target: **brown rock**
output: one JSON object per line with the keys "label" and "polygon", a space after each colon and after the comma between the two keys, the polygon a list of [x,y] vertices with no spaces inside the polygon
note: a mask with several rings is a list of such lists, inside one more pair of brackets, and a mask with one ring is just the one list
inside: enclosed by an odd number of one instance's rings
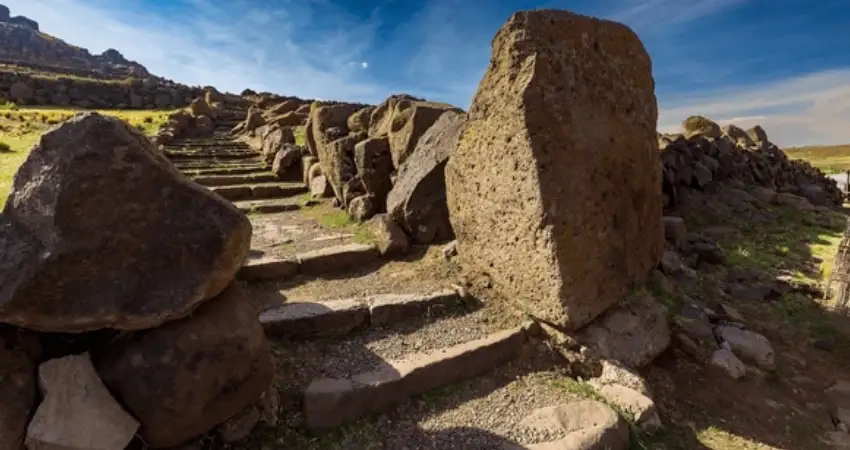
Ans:
{"label": "brown rock", "polygon": [[295,138],[292,129],[288,127],[275,127],[262,137],[262,153],[267,163],[272,163],[279,152],[284,149],[284,146],[295,143]]}
{"label": "brown rock", "polygon": [[324,144],[319,146],[318,158],[322,168],[322,172],[330,184],[336,197],[341,203],[343,207],[347,207],[349,198],[345,198],[346,191],[343,187],[355,176],[353,164],[347,163],[353,159],[355,145],[365,137],[361,134],[357,134],[344,137]]}
{"label": "brown rock", "polygon": [[106,351],[95,358],[97,368],[104,381],[142,423],[141,436],[153,447],[174,446],[205,433],[256,402],[269,387],[274,369],[269,347],[255,309],[245,292],[236,282],[218,297],[199,308],[191,317],[166,324],[160,328],[144,331],[112,344]]}
{"label": "brown rock", "polygon": [[274,116],[268,119],[267,123],[271,125],[272,124],[276,124],[280,126],[286,127],[299,126],[303,125],[307,119],[306,115],[297,113],[293,111],[280,115]]}
{"label": "brown rock", "polygon": [[213,120],[209,116],[205,115],[195,116],[194,121],[195,135],[203,137],[208,137],[213,135],[215,126]]}
{"label": "brown rock", "polygon": [[210,104],[206,102],[205,98],[197,98],[190,103],[189,108],[190,114],[194,117],[202,116],[203,115],[208,116],[214,118],[216,114]]}
{"label": "brown rock", "polygon": [[9,92],[10,97],[13,101],[18,102],[22,102],[27,103],[34,98],[34,92],[32,88],[22,81],[18,81],[11,85]]}
{"label": "brown rock", "polygon": [[310,182],[310,191],[313,198],[326,198],[333,197],[334,193],[330,183],[324,175],[320,175],[312,178]]}
{"label": "brown rock", "polygon": [[139,423],[125,411],[111,395],[99,378],[93,366],[89,353],[49,360],[39,367],[39,384],[44,398],[27,428],[26,447],[33,450],[113,450],[126,448],[139,428]]}
{"label": "brown rock", "polygon": [[378,209],[377,205],[377,201],[374,196],[366,194],[368,195],[357,196],[350,201],[347,209],[348,215],[357,222],[363,222],[371,218],[376,214]]}
{"label": "brown rock", "polygon": [[404,254],[408,252],[410,245],[409,238],[399,226],[387,214],[379,214],[370,221],[370,230],[375,242],[375,244],[382,255],[393,255]]}
{"label": "brown rock", "polygon": [[733,142],[739,143],[745,146],[750,146],[754,144],[752,138],[748,135],[746,131],[734,125],[730,124],[722,127],[722,133],[727,136],[731,138]]}
{"label": "brown rock", "polygon": [[374,196],[379,202],[384,203],[387,195],[392,188],[392,181],[390,176],[394,169],[390,152],[388,137],[369,138],[356,144],[354,150],[354,157],[357,174],[366,192]]}
{"label": "brown rock", "polygon": [[40,355],[40,347],[37,334],[31,332],[9,328],[0,330],[0,397],[2,401],[0,405],[0,448],[14,450],[21,449],[28,421],[36,407],[37,396],[36,385],[37,373],[36,375],[37,360]]}
{"label": "brown rock", "polygon": [[361,109],[350,115],[347,121],[347,125],[350,132],[368,131],[370,125],[371,113],[375,110],[376,106],[369,106]]}
{"label": "brown rock", "polygon": [[241,128],[240,132],[248,133],[252,133],[258,128],[264,126],[266,122],[261,113],[255,108],[251,108],[248,112]]}
{"label": "brown rock", "polygon": [[333,128],[339,128],[343,130],[343,135],[347,134],[347,120],[350,115],[357,111],[358,105],[344,104],[325,105],[315,102],[311,110],[308,124],[310,125],[310,135],[308,135],[307,143],[311,154],[319,157],[320,161],[323,160],[324,147],[330,144],[334,137],[328,135],[328,131]]}
{"label": "brown rock", "polygon": [[515,13],[494,39],[490,68],[478,88],[460,144],[446,166],[446,182],[451,222],[458,241],[459,258],[469,270],[490,273],[495,288],[508,297],[519,300],[537,316],[563,326],[580,328],[625,296],[631,286],[645,278],[660,259],[663,244],[661,178],[656,136],[657,111],[650,59],[636,34],[621,24],[553,10]]}
{"label": "brown rock", "polygon": [[296,163],[302,154],[300,147],[289,144],[285,144],[275,155],[272,165],[272,172],[279,178],[285,178],[285,176],[292,168],[296,166]]}
{"label": "brown rock", "polygon": [[763,143],[768,142],[768,137],[765,131],[759,124],[746,131],[748,135],[755,143]]}
{"label": "brown rock", "polygon": [[393,111],[393,125],[389,134],[389,143],[394,167],[400,167],[417,147],[417,143],[426,131],[445,113],[451,110],[453,117],[461,116],[463,111],[451,105],[431,102],[414,102],[407,109]]}
{"label": "brown rock", "polygon": [[392,189],[387,196],[387,212],[395,221],[401,225],[416,242],[425,244],[437,241],[447,241],[454,237],[446,204],[445,166],[450,156],[454,152],[466,119],[465,113],[445,112],[421,138],[414,153],[401,166]]}
{"label": "brown rock", "polygon": [[319,175],[321,171],[321,167],[318,163],[318,158],[311,156],[302,156],[301,162],[302,172],[302,179],[305,185],[309,186],[311,178],[311,171],[315,165],[316,169],[319,173],[312,176],[316,176]]}
{"label": "brown rock", "polygon": [[275,105],[271,107],[268,111],[270,116],[277,116],[286,114],[292,112],[294,112],[298,109],[299,105],[297,101],[289,99]]}
{"label": "brown rock", "polygon": [[705,117],[699,116],[689,116],[682,124],[685,134],[685,136],[689,138],[693,136],[700,135],[712,138],[721,138],[721,130],[718,124]]}
{"label": "brown rock", "polygon": [[248,254],[252,228],[246,216],[226,201],[178,173],[145,136],[121,120],[92,113],[82,113],[44,134],[16,175],[14,185],[0,220],[0,321],[42,331],[77,332],[108,327],[129,330],[149,329],[190,314],[198,305],[224,291]]}

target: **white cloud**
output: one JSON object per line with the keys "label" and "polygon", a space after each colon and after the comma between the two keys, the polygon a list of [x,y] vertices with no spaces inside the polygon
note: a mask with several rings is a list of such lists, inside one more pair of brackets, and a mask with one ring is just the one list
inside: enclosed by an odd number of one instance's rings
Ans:
{"label": "white cloud", "polygon": [[679,24],[714,14],[719,12],[745,3],[750,0],[689,0],[685,3],[681,0],[627,0],[617,12],[610,16],[611,19],[626,23],[630,26],[640,30],[663,30],[675,24]]}
{"label": "white cloud", "polygon": [[704,115],[722,124],[732,123],[745,128],[758,124],[765,128],[771,140],[778,145],[786,147],[800,145],[850,143],[850,66],[848,68],[817,72],[763,84],[739,86],[693,96],[683,96],[660,101],[659,130],[665,132],[679,131],[681,121],[693,114]]}
{"label": "white cloud", "polygon": [[347,65],[348,61],[364,61],[363,55],[370,48],[377,21],[358,21],[341,13],[332,12],[322,16],[328,29],[307,31],[295,28],[297,23],[309,27],[313,22],[312,2],[282,0],[279,8],[263,15],[253,10],[236,19],[221,3],[204,0],[182,0],[195,9],[195,15],[165,19],[150,12],[139,11],[137,5],[87,0],[3,0],[14,14],[26,15],[38,21],[43,31],[98,54],[109,47],[118,49],[129,59],[139,61],[153,73],[190,85],[211,85],[233,92],[248,88],[298,95],[306,98],[319,97],[363,101],[381,101],[385,95],[380,86],[358,78],[359,67]]}

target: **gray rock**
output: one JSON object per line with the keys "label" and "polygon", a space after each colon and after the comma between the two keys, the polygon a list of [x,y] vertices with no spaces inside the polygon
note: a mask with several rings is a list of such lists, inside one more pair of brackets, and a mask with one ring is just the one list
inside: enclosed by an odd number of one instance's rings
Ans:
{"label": "gray rock", "polygon": [[98,376],[92,364],[91,357],[87,354],[68,356],[43,363],[39,368],[39,385],[44,395],[44,399],[32,419],[27,430],[26,444],[28,449],[36,450],[116,450],[126,448],[139,428],[139,422],[129,415],[111,395]]}
{"label": "gray rock", "polygon": [[728,343],[735,354],[745,360],[749,360],[763,367],[774,367],[774,351],[769,342],[765,337],[752,331],[742,329],[732,326],[720,326],[715,329],[716,335],[723,341]]}
{"label": "gray rock", "polygon": [[589,400],[585,400],[556,406],[543,408],[533,411],[522,423],[525,427],[550,430],[559,429],[566,433],[565,437],[556,441],[529,445],[521,447],[515,446],[506,446],[503,450],[625,450],[629,443],[629,431],[628,424],[613,409],[601,402]]}
{"label": "gray rock", "polygon": [[639,368],[648,364],[670,345],[670,331],[668,325],[666,308],[649,293],[644,292],[633,296],[608,310],[577,334],[578,341],[591,348],[595,349],[602,358],[617,360],[629,367]]}
{"label": "gray rock", "polygon": [[738,379],[742,377],[746,374],[746,367],[742,361],[732,352],[727,349],[723,348],[715,351],[710,360],[711,364],[722,369],[730,376],[735,379]]}

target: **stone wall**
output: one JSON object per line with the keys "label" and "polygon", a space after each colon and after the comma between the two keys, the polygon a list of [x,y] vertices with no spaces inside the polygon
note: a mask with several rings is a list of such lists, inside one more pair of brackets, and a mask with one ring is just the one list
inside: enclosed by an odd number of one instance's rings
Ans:
{"label": "stone wall", "polygon": [[693,116],[683,123],[684,133],[659,135],[659,143],[664,176],[663,187],[665,198],[665,207],[672,208],[678,204],[681,189],[693,189],[713,194],[722,183],[733,182],[746,186],[757,186],[783,193],[795,194],[806,198],[814,205],[842,205],[842,194],[835,181],[805,161],[789,159],[785,153],[769,140],[766,132],[758,126],[746,131],[734,125],[729,125],[722,128],[708,118]]}
{"label": "stone wall", "polygon": [[123,81],[108,81],[86,80],[69,77],[48,78],[19,72],[0,70],[0,99],[7,99],[21,105],[37,105],[70,106],[84,108],[125,109],[167,109],[187,106],[192,99],[204,95],[201,87],[191,87],[159,79],[135,79]]}

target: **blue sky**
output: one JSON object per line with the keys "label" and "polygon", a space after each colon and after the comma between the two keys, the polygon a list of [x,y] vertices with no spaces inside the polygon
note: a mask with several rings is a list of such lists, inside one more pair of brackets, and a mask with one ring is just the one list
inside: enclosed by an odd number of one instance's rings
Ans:
{"label": "blue sky", "polygon": [[13,14],[24,14],[40,22],[42,30],[97,53],[112,46],[157,74],[188,84],[211,85],[237,93],[245,87],[305,97],[378,103],[391,93],[403,92],[468,107],[489,58],[490,42],[495,32],[514,10],[553,7],[623,21],[638,33],[652,57],[660,110],[659,129],[674,132],[685,117],[699,112],[721,122],[747,127],[760,122],[774,141],[783,146],[850,142],[850,0],[488,0],[0,0],[11,8]]}

